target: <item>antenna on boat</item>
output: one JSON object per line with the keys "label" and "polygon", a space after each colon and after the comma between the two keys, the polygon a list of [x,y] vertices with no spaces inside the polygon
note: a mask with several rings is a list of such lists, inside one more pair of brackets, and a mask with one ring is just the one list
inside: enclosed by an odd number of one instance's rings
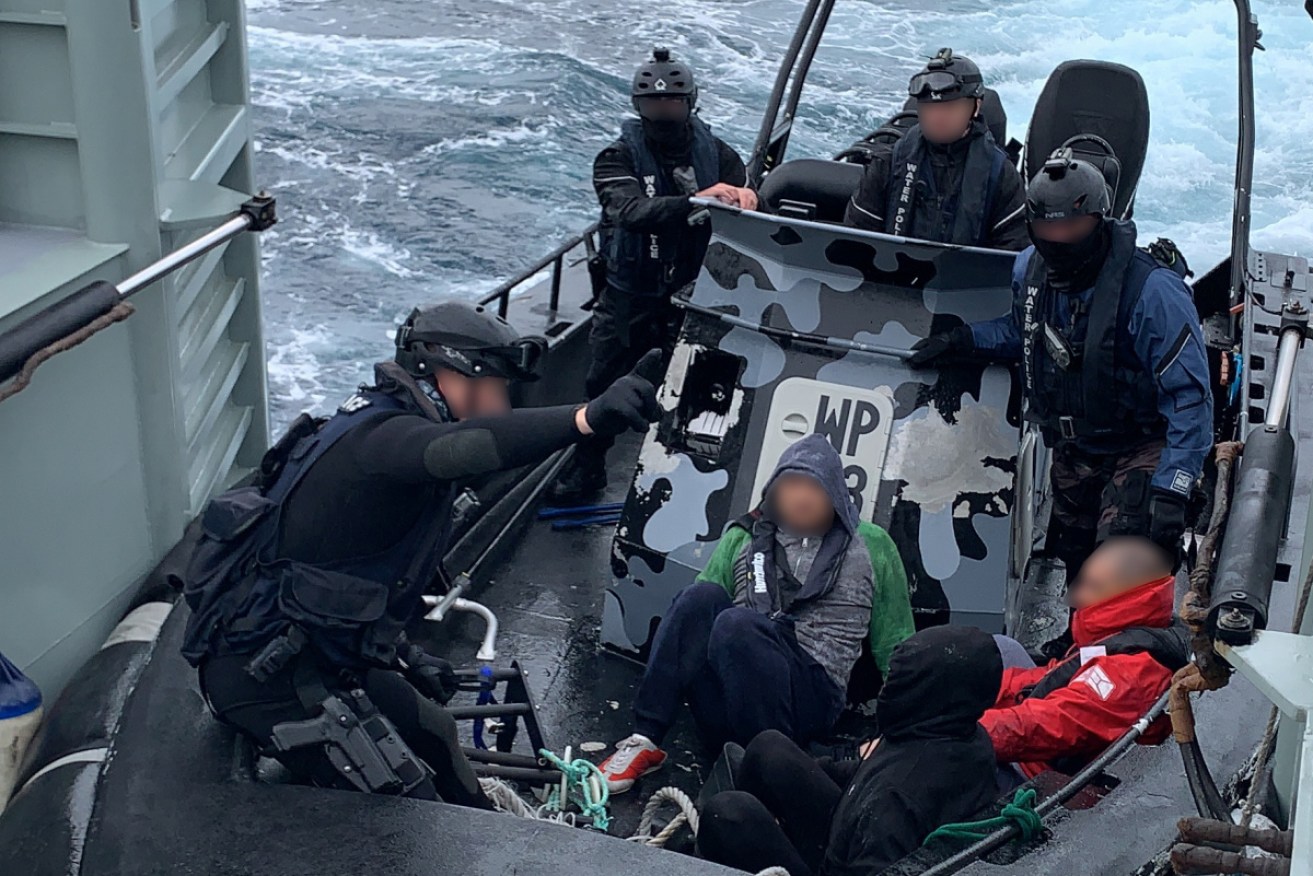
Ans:
{"label": "antenna on boat", "polygon": [[789,46],[782,60],[747,167],[748,185],[757,187],[765,175],[782,161],[807,75],[834,6],[836,0],[809,0]]}
{"label": "antenna on boat", "polygon": [[[1243,299],[1249,252],[1250,209],[1255,142],[1253,71],[1253,54],[1255,49],[1261,49],[1261,32],[1248,0],[1234,0],[1238,22],[1238,70],[1239,126],[1234,193],[1229,291],[1231,304],[1236,305]],[[1306,0],[1306,9],[1313,5],[1313,0]]]}

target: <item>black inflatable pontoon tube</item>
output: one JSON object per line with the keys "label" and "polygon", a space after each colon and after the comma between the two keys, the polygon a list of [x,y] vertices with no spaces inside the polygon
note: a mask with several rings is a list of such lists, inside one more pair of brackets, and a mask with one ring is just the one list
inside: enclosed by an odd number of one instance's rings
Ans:
{"label": "black inflatable pontoon tube", "polygon": [[[1054,794],[1046,798],[1036,806],[1036,813],[1042,818],[1073,798],[1101,772],[1124,755],[1149,726],[1166,712],[1170,691],[1164,693],[1135,724]],[[1014,824],[1009,824],[969,846],[951,857],[924,871],[920,876],[946,876],[1001,847],[1019,835],[1020,829]]]}
{"label": "black inflatable pontoon tube", "polygon": [[1287,428],[1264,426],[1251,431],[1245,443],[1225,534],[1218,556],[1216,574],[1208,618],[1209,629],[1214,637],[1231,645],[1249,644],[1256,630],[1265,628],[1279,545],[1284,534],[1292,487],[1296,443]]}
{"label": "black inflatable pontoon tube", "polygon": [[113,309],[117,304],[214,248],[248,230],[261,231],[276,223],[275,200],[262,192],[244,204],[236,216],[117,284],[96,281],[35,314],[0,336],[0,382],[7,381],[19,372],[30,357],[47,346],[75,332]]}

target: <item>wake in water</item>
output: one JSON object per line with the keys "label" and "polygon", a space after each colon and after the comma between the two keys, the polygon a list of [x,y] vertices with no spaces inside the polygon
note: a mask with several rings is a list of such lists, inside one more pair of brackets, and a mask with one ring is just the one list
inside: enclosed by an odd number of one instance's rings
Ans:
{"label": "wake in water", "polygon": [[[782,53],[802,8],[802,0],[672,0],[662,6],[663,20],[647,22],[650,4],[621,0],[601,6],[576,0],[509,2],[378,0],[367,7],[338,0],[249,0],[251,78],[257,110],[257,177],[279,195],[284,222],[265,236],[265,294],[272,412],[277,430],[303,408],[327,408],[349,393],[390,344],[388,332],[415,303],[450,296],[475,297],[595,218],[597,207],[589,182],[592,157],[614,136],[628,109],[627,84],[633,68],[653,44],[669,45],[698,71],[703,117],[746,157]],[[1142,235],[1175,238],[1198,271],[1215,264],[1228,251],[1236,127],[1234,10],[1229,2],[1082,0],[1062,5],[971,0],[839,3],[811,73],[789,155],[828,157],[877,126],[900,105],[907,74],[943,45],[976,59],[1008,110],[1010,135],[1022,139],[1036,97],[1053,66],[1072,57],[1124,62],[1140,71],[1147,84],[1152,112],[1151,146],[1135,209]],[[1313,256],[1313,71],[1304,55],[1313,29],[1297,3],[1255,3],[1268,51],[1255,58],[1258,108],[1253,228],[1255,245]]]}

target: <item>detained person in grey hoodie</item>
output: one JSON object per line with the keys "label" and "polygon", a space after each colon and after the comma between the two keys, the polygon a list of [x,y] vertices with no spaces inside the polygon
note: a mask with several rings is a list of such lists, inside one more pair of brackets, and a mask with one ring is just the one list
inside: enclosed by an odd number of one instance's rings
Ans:
{"label": "detained person in grey hoodie", "polygon": [[[601,765],[612,793],[627,791],[641,775],[659,768],[666,757],[659,744],[674,722],[681,704],[687,701],[703,739],[714,746],[728,740],[747,743],[760,732],[773,729],[803,743],[829,732],[843,709],[849,676],[871,629],[874,582],[873,548],[886,546],[898,568],[894,589],[901,589],[906,607],[906,585],[892,543],[878,528],[862,523],[846,486],[842,460],[826,438],[814,433],[786,449],[764,490],[761,505],[727,529],[699,580],[681,593],[659,625],[635,703],[635,733],[617,745],[617,751]],[[905,636],[911,633],[911,616],[907,609]]]}

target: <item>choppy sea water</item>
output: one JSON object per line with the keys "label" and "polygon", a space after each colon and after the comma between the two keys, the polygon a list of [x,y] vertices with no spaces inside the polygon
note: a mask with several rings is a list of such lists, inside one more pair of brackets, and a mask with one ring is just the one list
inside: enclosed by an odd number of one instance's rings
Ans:
{"label": "choppy sea water", "polygon": [[[593,155],[612,138],[627,110],[628,77],[653,44],[669,45],[692,65],[700,80],[702,117],[745,156],[803,0],[608,0],[603,4],[570,0],[248,0],[249,48],[261,184],[278,193],[282,222],[264,236],[264,289],[271,409],[277,429],[302,409],[329,409],[369,374],[369,363],[389,354],[389,330],[415,304],[450,296],[471,297],[490,289],[596,216],[589,175]],[[1142,235],[1175,238],[1198,271],[1217,262],[1228,251],[1237,118],[1234,8],[1225,1],[1072,0],[1059,4],[998,0],[850,0],[839,3],[811,74],[789,156],[829,156],[878,125],[898,106],[907,76],[941,45],[974,57],[1005,102],[1011,135],[1020,138],[1044,80],[1055,65],[1072,57],[1129,63],[1147,80],[1152,113],[1152,144],[1136,205]],[[1313,256],[1313,68],[1307,57],[1313,25],[1297,3],[1255,2],[1267,50],[1256,57],[1257,127],[1253,236],[1256,245]]]}

